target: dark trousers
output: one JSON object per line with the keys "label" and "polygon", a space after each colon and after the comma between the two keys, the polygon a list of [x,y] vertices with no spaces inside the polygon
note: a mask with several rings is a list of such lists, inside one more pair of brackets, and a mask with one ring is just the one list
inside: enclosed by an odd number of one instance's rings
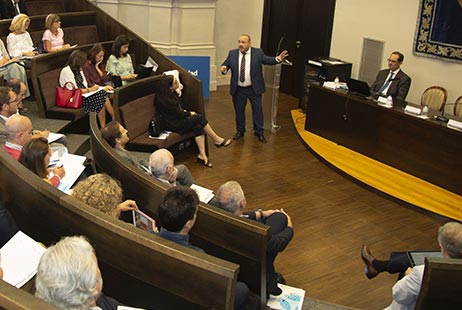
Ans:
{"label": "dark trousers", "polygon": [[264,132],[263,123],[262,96],[257,94],[253,91],[252,87],[237,87],[237,89],[233,96],[233,102],[235,111],[236,119],[236,127],[237,131],[245,132],[245,111],[247,100],[248,98],[251,103],[253,118],[253,126],[254,132],[259,134]]}
{"label": "dark trousers", "polygon": [[412,267],[411,263],[408,256],[407,252],[392,252],[388,260],[386,261],[374,260],[373,263],[374,268],[379,272],[387,271],[391,274],[399,273],[398,279],[401,279],[405,275],[405,271],[410,267]]}
{"label": "dark trousers", "polygon": [[286,215],[280,212],[276,212],[278,213],[274,213],[262,222],[270,227],[268,232],[269,238],[267,248],[266,272],[267,280],[267,290],[270,291],[277,286],[276,272],[275,269],[274,264],[277,254],[283,250],[287,244],[282,245],[283,248],[281,248],[281,244],[274,244],[273,236],[278,234],[282,232],[287,226],[287,219]]}

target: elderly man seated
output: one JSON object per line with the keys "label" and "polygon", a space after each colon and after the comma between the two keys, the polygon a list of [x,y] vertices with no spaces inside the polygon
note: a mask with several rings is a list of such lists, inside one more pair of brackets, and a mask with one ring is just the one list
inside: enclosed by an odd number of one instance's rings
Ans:
{"label": "elderly man seated", "polygon": [[153,177],[160,181],[168,184],[172,186],[180,185],[189,187],[195,182],[190,172],[186,166],[181,164],[176,166],[174,164],[174,158],[172,154],[166,149],[159,149],[152,153],[149,160],[149,166]]}
{"label": "elderly man seated", "polygon": [[[365,270],[366,276],[370,279],[375,277],[380,273],[386,271],[390,273],[399,273],[404,276],[394,285],[392,290],[393,300],[392,304],[385,309],[392,310],[409,310],[414,309],[420,291],[423,278],[424,269],[425,265],[419,265],[412,268],[412,266],[407,252],[391,252],[389,260],[378,260],[372,255],[370,249],[364,245],[361,251],[361,256],[365,264]],[[441,253],[444,258],[462,258],[462,224],[455,222],[449,222],[439,228],[438,235],[438,242],[440,247]],[[442,304],[442,309],[445,307]]]}
{"label": "elderly man seated", "polygon": [[270,226],[269,233],[269,238],[267,246],[267,294],[279,295],[283,292],[277,285],[278,282],[285,282],[282,276],[275,271],[274,264],[277,254],[285,249],[293,237],[294,232],[292,222],[290,217],[283,209],[279,210],[264,210],[244,212],[247,203],[242,189],[239,183],[235,181],[229,181],[220,186],[216,193],[216,198],[210,203],[233,214],[255,220]]}
{"label": "elderly man seated", "polygon": [[73,237],[66,237],[54,245],[48,248],[41,258],[38,266],[35,284],[36,286],[36,296],[61,309],[117,309],[119,302],[102,294],[102,290],[103,282],[95,253],[93,248],[85,238],[81,236],[75,236]]}
{"label": "elderly man seated", "polygon": [[32,124],[30,120],[26,117],[19,115],[13,115],[5,122],[6,139],[5,143],[2,148],[11,155],[18,161],[20,154],[23,147],[32,137]]}

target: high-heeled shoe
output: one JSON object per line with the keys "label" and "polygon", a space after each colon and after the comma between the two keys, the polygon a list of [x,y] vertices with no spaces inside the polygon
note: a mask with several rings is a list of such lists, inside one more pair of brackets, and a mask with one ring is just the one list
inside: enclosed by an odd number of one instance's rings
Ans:
{"label": "high-heeled shoe", "polygon": [[229,146],[232,142],[232,140],[230,139],[224,139],[222,143],[218,144],[213,144],[218,148],[225,147]]}
{"label": "high-heeled shoe", "polygon": [[207,159],[207,160],[202,159],[198,157],[197,158],[197,162],[205,166],[205,167],[212,168],[213,166],[211,162]]}

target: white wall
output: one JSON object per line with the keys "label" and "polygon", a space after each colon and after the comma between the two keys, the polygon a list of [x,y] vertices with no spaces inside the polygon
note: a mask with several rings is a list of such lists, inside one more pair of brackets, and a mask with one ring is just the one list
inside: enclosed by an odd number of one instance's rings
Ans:
{"label": "white wall", "polygon": [[225,76],[221,75],[218,71],[222,63],[227,57],[229,50],[237,47],[237,41],[240,34],[245,33],[249,34],[252,39],[252,46],[260,48],[263,14],[263,0],[217,0],[217,6],[215,28],[216,59],[217,77],[218,85],[229,84],[230,78],[230,73]]}
{"label": "white wall", "polygon": [[[420,102],[420,95],[428,86],[437,85],[445,87],[448,91],[448,102],[454,102],[456,98],[462,94],[462,89],[460,79],[462,75],[462,64],[455,63],[418,56],[412,54],[414,38],[419,8],[420,0],[394,0],[382,1],[360,0],[337,0],[335,14],[331,50],[331,56],[353,63],[352,77],[358,77],[362,45],[364,37],[385,41],[384,50],[383,68],[387,67],[386,59],[393,50],[398,50],[406,56],[402,68],[412,79],[411,89],[406,99],[411,102]],[[452,106],[447,108],[452,110]]]}

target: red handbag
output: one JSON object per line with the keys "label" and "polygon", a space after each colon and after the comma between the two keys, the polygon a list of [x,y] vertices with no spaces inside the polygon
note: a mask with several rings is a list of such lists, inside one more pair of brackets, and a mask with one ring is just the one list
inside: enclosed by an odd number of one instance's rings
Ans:
{"label": "red handbag", "polygon": [[61,107],[67,108],[78,109],[82,107],[82,89],[78,88],[71,82],[66,82],[63,87],[56,86],[56,106]]}

